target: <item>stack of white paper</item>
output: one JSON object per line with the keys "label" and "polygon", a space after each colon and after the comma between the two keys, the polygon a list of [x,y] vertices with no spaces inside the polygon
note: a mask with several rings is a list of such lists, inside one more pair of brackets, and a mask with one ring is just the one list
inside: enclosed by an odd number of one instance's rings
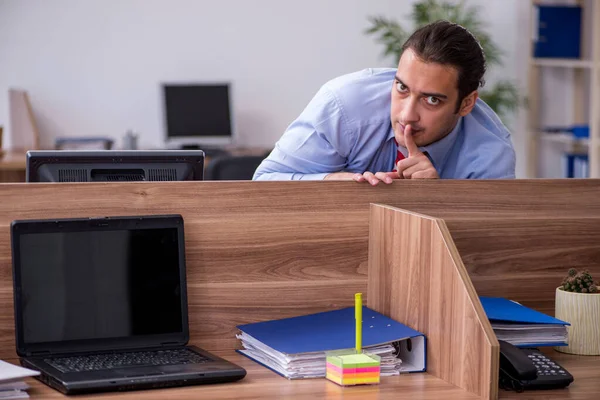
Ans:
{"label": "stack of white paper", "polygon": [[536,344],[541,345],[547,343],[567,343],[568,334],[566,325],[552,324],[526,324],[499,322],[492,321],[491,324],[498,340],[503,340],[514,345]]}
{"label": "stack of white paper", "polygon": [[530,308],[526,307],[515,301],[503,298],[480,296],[480,300],[486,314],[496,335],[498,340],[503,340],[516,346],[527,347],[552,346],[561,346],[566,345],[568,336],[567,327],[569,323],[555,318]]}
{"label": "stack of white paper", "polygon": [[29,385],[21,380],[27,377],[39,375],[39,372],[11,364],[0,360],[0,400],[9,399],[15,399],[30,398],[26,391],[29,387]]}
{"label": "stack of white paper", "polygon": [[[325,352],[319,352],[303,353],[295,355],[284,354],[260,342],[246,333],[243,332],[235,336],[241,340],[244,349],[239,351],[247,355],[289,379],[310,378],[326,377],[326,359]],[[364,350],[369,353],[377,355],[381,357],[380,376],[391,376],[400,374],[402,361],[397,356],[397,349],[391,344],[384,345],[365,347]]]}

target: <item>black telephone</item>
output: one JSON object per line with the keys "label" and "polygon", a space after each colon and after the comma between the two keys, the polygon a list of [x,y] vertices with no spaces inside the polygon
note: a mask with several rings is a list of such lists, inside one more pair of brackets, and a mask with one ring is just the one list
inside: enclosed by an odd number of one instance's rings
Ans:
{"label": "black telephone", "polygon": [[500,387],[509,390],[513,390],[520,392],[527,390],[564,388],[569,385],[574,379],[571,374],[558,364],[550,359],[539,350],[526,348],[518,348],[507,342],[499,340],[500,346],[500,370],[499,383]]}

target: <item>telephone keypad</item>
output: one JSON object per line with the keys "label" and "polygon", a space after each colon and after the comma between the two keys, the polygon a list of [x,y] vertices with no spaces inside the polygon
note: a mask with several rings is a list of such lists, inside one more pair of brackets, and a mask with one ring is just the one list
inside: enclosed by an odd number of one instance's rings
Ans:
{"label": "telephone keypad", "polygon": [[558,364],[541,353],[535,353],[531,354],[527,354],[528,358],[532,361],[537,371],[538,377],[543,376],[562,376],[567,375],[566,371]]}

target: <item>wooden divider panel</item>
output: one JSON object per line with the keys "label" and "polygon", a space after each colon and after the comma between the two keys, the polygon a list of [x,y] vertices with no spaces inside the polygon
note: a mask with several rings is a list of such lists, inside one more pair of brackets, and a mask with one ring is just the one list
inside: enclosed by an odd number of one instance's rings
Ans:
{"label": "wooden divider panel", "polygon": [[498,389],[499,345],[451,236],[443,220],[383,205],[371,204],[368,273],[368,306],[425,334],[427,338],[427,371],[431,374],[486,399],[496,399]]}

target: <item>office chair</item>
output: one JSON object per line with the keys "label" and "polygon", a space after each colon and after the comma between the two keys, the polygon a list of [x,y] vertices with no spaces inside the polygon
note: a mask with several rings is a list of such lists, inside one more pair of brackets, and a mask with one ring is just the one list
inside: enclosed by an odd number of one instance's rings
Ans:
{"label": "office chair", "polygon": [[238,156],[226,155],[215,157],[209,161],[204,174],[204,180],[251,180],[254,173],[257,168],[266,156],[267,155],[253,156]]}

